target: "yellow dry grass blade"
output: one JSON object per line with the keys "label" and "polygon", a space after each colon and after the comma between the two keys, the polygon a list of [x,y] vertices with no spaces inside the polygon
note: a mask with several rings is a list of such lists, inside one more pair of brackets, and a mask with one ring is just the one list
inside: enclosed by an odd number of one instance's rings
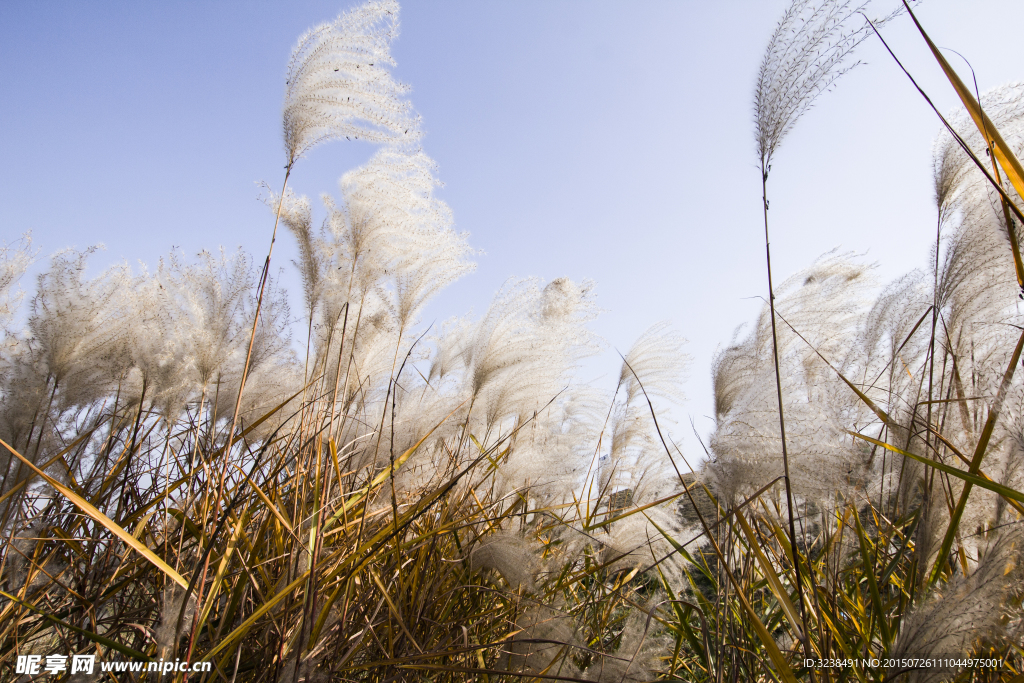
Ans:
{"label": "yellow dry grass blade", "polygon": [[[1022,332],[1003,377],[996,397],[991,406],[969,467],[969,474],[979,481],[983,481],[978,475],[1004,401],[1009,390],[1018,363],[1024,350],[1024,332]],[[942,566],[951,548],[974,483],[968,481],[963,488],[956,507],[951,517],[949,525],[928,583],[934,583],[940,575]],[[993,482],[986,482],[982,487],[991,488]]]}
{"label": "yellow dry grass blade", "polygon": [[391,598],[385,586],[372,568],[368,568],[367,572],[380,591],[400,628],[406,635],[417,650],[422,654],[424,651],[406,625],[397,607]]}
{"label": "yellow dry grass blade", "polygon": [[226,549],[220,560],[215,576],[200,617],[195,627],[200,630],[206,622],[218,596],[230,563],[230,559],[236,548],[243,533],[243,528],[248,515],[247,511],[243,511],[236,523]]}
{"label": "yellow dry grass blade", "polygon": [[[986,141],[987,146],[1003,169],[1009,181],[1020,196],[1024,198],[1024,168],[973,95],[949,64],[940,51],[930,38],[908,6],[908,11],[919,31],[979,130]],[[1018,285],[1024,286],[1024,267],[1016,241],[1011,234]]]}
{"label": "yellow dry grass blade", "polygon": [[416,452],[421,445],[446,421],[466,403],[462,402],[443,419],[432,428],[416,443],[395,460],[394,465],[390,464],[374,477],[369,485],[355,492],[353,496],[341,504],[339,508],[323,525],[322,532],[323,534],[347,512],[364,499],[367,493],[383,483]]}
{"label": "yellow dry grass blade", "polygon": [[783,317],[780,313],[776,312],[776,317],[786,324],[794,334],[795,334],[834,372],[883,423],[892,428],[898,429],[899,425],[884,411],[873,402],[870,398],[848,379],[826,358],[820,352],[816,347],[812,344]]}
{"label": "yellow dry grass blade", "polygon": [[309,579],[309,572],[306,571],[280,591],[273,597],[265,602],[244,621],[198,661],[209,661],[220,652],[240,638],[264,615],[275,607],[295,590],[304,584]]}
{"label": "yellow dry grass blade", "polygon": [[[837,625],[837,620],[835,616],[831,614],[831,608],[827,603],[822,605],[819,613],[826,626],[827,626],[835,642],[839,647],[845,658],[854,658],[854,652],[845,640],[843,631]],[[859,680],[866,683],[866,677],[864,671],[857,667],[853,667],[853,671]],[[847,618],[856,620],[852,615],[846,614]]]}
{"label": "yellow dry grass blade", "polygon": [[785,683],[796,683],[796,679],[790,666],[776,644],[773,637],[761,621],[746,598],[741,592],[736,594],[750,617],[750,622],[768,653],[776,669],[776,672]]}
{"label": "yellow dry grass blade", "polygon": [[138,651],[91,631],[77,627],[47,613],[9,593],[0,590],[1,596],[41,616],[52,623],[79,634],[94,642],[98,643],[135,659],[146,662],[153,661],[150,657]]}
{"label": "yellow dry grass blade", "polygon": [[[749,618],[749,624],[753,628],[775,667],[776,674],[786,683],[796,683],[796,678],[787,660],[781,652],[772,635],[765,626],[745,595],[743,591],[738,589],[735,594]],[[685,552],[684,548],[665,531],[652,520],[650,520],[652,525],[656,528],[675,550]],[[717,545],[715,545],[720,561],[725,562],[725,558],[717,550]]]}
{"label": "yellow dry grass blade", "polygon": [[[683,495],[683,491],[654,501],[633,509],[601,522],[588,526],[584,526],[584,530],[589,531],[600,528],[653,507],[669,502]],[[566,506],[552,506],[552,509]]]}
{"label": "yellow dry grass blade", "polygon": [[[934,583],[938,578],[942,564],[950,551],[955,534],[958,529],[972,486],[976,484],[1023,503],[1024,498],[1018,498],[1019,493],[977,476],[1002,406],[1024,349],[1024,332],[1022,332],[1003,377],[999,390],[990,410],[970,464],[970,471],[966,473],[918,456],[902,451],[900,453],[941,470],[963,479],[966,483],[953,513],[928,583]],[[811,348],[820,359],[842,379],[873,412],[888,426],[899,430],[898,425],[824,357],[807,339],[777,312],[777,316],[802,340]],[[893,451],[893,447],[860,434],[850,432],[855,436],[869,441]]]}
{"label": "yellow dry grass blade", "polygon": [[187,590],[189,585],[185,579],[136,538],[76,493],[48,475],[0,438],[0,444],[8,450],[89,516],[106,528],[129,546],[138,552],[183,588]]}
{"label": "yellow dry grass blade", "polygon": [[[127,558],[131,551],[131,548],[127,548],[122,556],[121,564],[110,579],[111,584],[115,582],[124,574],[128,573],[132,568],[132,564],[127,562]],[[145,515],[136,525],[132,535],[135,539],[140,539],[143,531],[151,518],[156,514],[155,510]]]}
{"label": "yellow dry grass blade", "polygon": [[741,511],[737,510],[735,516],[741,528],[749,541],[749,545],[764,573],[774,594],[792,626],[798,640],[804,640],[802,622],[782,583],[772,564],[761,550],[759,542]]}
{"label": "yellow dry grass blade", "polygon": [[[60,460],[69,452],[92,434],[94,430],[90,429],[77,438],[43,465],[42,469],[45,470]],[[14,486],[7,492],[0,497],[0,503],[14,495],[27,486],[32,478],[26,478]],[[67,465],[64,463],[66,469]]]}
{"label": "yellow dry grass blade", "polygon": [[1024,503],[1024,493],[1015,490],[982,477],[909,452],[879,440],[854,432],[846,432],[850,435],[904,456],[910,458],[974,485],[990,490],[1007,499]]}
{"label": "yellow dry grass blade", "polygon": [[[930,425],[927,430],[934,436],[953,453],[965,464],[970,466],[971,462],[956,446]],[[1024,517],[1024,505],[1017,501],[1011,498],[1004,498],[1005,501],[1019,513]],[[978,476],[987,481],[994,481],[986,473],[979,468],[977,472]]]}
{"label": "yellow dry grass blade", "polygon": [[333,438],[329,438],[328,441],[329,451],[332,460],[332,464],[334,468],[337,481],[342,481],[342,473],[340,467],[336,442]]}
{"label": "yellow dry grass blade", "polygon": [[408,460],[424,442],[428,438],[445,422],[467,402],[463,401],[444,418],[433,427],[417,442],[394,461],[394,465],[389,465],[382,470],[379,474],[374,477],[369,486],[371,490],[385,481],[390,477],[392,473]]}
{"label": "yellow dry grass blade", "polygon": [[871,544],[861,522],[859,514],[852,515],[855,524],[854,528],[856,532],[861,552],[864,569],[863,573],[867,580],[870,596],[874,609],[874,622],[878,624],[881,632],[883,650],[887,651],[892,642],[892,634],[886,614],[886,606],[882,599],[877,580],[875,568],[870,546]]}
{"label": "yellow dry grass blade", "polygon": [[278,508],[262,490],[256,483],[252,481],[240,467],[233,465],[242,475],[245,480],[256,493],[257,495],[270,511],[285,528],[290,533],[294,535],[292,526],[284,515],[280,512]]}

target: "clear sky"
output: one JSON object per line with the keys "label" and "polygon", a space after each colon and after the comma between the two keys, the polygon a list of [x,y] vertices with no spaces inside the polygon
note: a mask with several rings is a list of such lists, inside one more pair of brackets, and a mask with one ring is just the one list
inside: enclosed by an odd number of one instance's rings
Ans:
{"label": "clear sky", "polygon": [[[754,319],[766,290],[759,179],[753,145],[752,90],[761,55],[786,0],[630,2],[448,2],[404,2],[400,36],[393,47],[399,79],[412,86],[412,102],[425,121],[424,150],[439,162],[443,196],[480,255],[477,272],[454,285],[428,308],[427,321],[484,309],[508,276],[593,278],[603,314],[594,327],[610,344],[603,360],[587,365],[586,374],[610,388],[621,351],[655,321],[670,320],[688,339],[693,361],[676,432],[692,460],[700,451],[685,420],[692,415],[702,435],[711,429],[710,361],[737,325]],[[0,242],[30,230],[42,256],[67,246],[107,245],[94,261],[97,268],[122,259],[153,264],[174,245],[186,251],[243,246],[258,259],[265,253],[273,218],[258,197],[257,180],[279,187],[285,161],[279,128],[285,64],[299,34],[353,4],[320,0],[184,2],[54,2],[0,2]],[[866,63],[841,80],[792,131],[776,159],[770,184],[773,262],[778,281],[834,247],[865,253],[884,281],[925,263],[934,228],[929,150],[940,124],[873,38],[857,53]],[[917,11],[934,40],[968,57],[982,90],[1024,77],[1018,46],[1024,3],[1007,0],[926,0]],[[298,165],[291,184],[299,194],[337,193],[339,175],[366,160],[372,149],[359,143],[322,145]],[[955,97],[905,16],[884,29],[888,40],[943,111],[953,107]],[[294,251],[286,238],[274,259],[286,267]]]}

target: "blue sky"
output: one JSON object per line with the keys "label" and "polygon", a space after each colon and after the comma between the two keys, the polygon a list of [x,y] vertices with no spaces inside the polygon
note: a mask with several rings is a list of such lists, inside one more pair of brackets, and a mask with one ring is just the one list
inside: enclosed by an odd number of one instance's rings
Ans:
{"label": "blue sky", "polygon": [[[438,2],[405,2],[400,36],[393,47],[399,79],[412,86],[412,102],[425,121],[424,149],[439,163],[443,197],[480,255],[477,272],[454,285],[430,306],[425,322],[486,308],[492,294],[511,276],[592,278],[603,314],[594,326],[610,348],[584,371],[609,389],[617,366],[615,354],[658,320],[670,320],[690,341],[689,401],[674,412],[689,456],[700,452],[686,421],[691,414],[701,434],[711,429],[710,360],[738,325],[754,318],[766,289],[759,178],[753,146],[752,92],[761,53],[787,1],[657,2]],[[153,264],[174,245],[186,251],[243,246],[259,259],[265,253],[273,218],[258,200],[258,180],[277,188],[283,172],[280,114],[284,70],[291,48],[303,30],[344,10],[349,2],[9,2],[0,4],[0,242],[30,230],[42,256],[65,247],[107,246],[94,260],[96,268],[124,259]],[[770,180],[773,262],[778,281],[834,247],[864,253],[883,281],[925,264],[935,225],[931,202],[930,148],[939,123],[873,38],[858,51],[864,62],[819,102],[783,143]],[[1024,2],[925,0],[918,14],[937,43],[970,58],[982,90],[1024,77],[1014,49],[1024,17]],[[369,145],[332,143],[318,148],[295,169],[291,186],[301,194],[337,193],[337,178],[369,157]],[[887,38],[943,110],[953,107],[955,97],[905,17],[885,28]],[[286,268],[294,250],[285,239],[274,260]]]}

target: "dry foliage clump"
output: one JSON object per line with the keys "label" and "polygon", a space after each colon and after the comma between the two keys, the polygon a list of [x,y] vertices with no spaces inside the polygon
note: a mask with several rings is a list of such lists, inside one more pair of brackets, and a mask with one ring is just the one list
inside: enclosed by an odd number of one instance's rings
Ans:
{"label": "dry foliage clump", "polygon": [[[654,447],[654,423],[638,388],[641,383],[676,398],[683,340],[662,326],[651,330],[627,356],[636,372],[624,372],[617,396],[604,396],[574,379],[580,360],[600,347],[587,325],[596,316],[590,282],[510,280],[480,320],[456,319],[426,330],[418,321],[425,302],[474,267],[466,236],[454,231],[451,210],[435,196],[437,167],[420,146],[420,122],[391,73],[390,42],[397,30],[397,4],[370,2],[302,36],[289,64],[284,109],[287,172],[283,192],[266,194],[276,220],[299,244],[304,339],[289,337],[291,310],[269,273],[272,249],[258,270],[246,254],[170,254],[152,271],[135,272],[123,265],[88,278],[88,252],[59,252],[26,298],[14,289],[33,257],[27,237],[0,251],[0,323],[3,327],[0,422],[0,524],[5,532],[0,609],[0,667],[25,654],[96,654],[101,661],[165,659],[212,663],[211,672],[189,676],[238,681],[390,680],[427,677],[437,681],[555,669],[589,680],[605,680],[630,647],[630,680],[652,676],[658,662],[647,654],[665,628],[659,621],[637,638],[633,615],[669,590],[682,590],[680,561],[658,529],[682,531],[669,506],[678,488],[663,477],[668,457]],[[342,176],[340,197],[324,196],[321,223],[311,201],[287,189],[287,174],[311,147],[327,140],[359,137],[381,145],[367,164]],[[608,498],[626,488],[630,502],[610,509]]]}
{"label": "dry foliage clump", "polygon": [[[15,286],[34,258],[29,237],[0,248],[0,531],[0,669],[7,680],[19,655],[95,654],[101,662],[160,659],[210,663],[210,672],[172,675],[174,681],[568,680],[614,682],[664,680],[1002,680],[1024,672],[1021,551],[1024,508],[1024,404],[1018,241],[1021,179],[978,150],[996,143],[965,114],[955,114],[936,144],[934,167],[937,232],[929,264],[878,290],[869,263],[835,251],[777,286],[753,327],[719,354],[713,366],[716,428],[699,472],[681,472],[684,460],[655,416],[681,395],[684,340],[663,323],[653,326],[625,355],[611,397],[577,380],[579,362],[601,347],[588,325],[596,315],[591,282],[509,280],[480,319],[455,318],[424,330],[419,315],[435,293],[471,270],[473,251],[437,195],[437,168],[421,147],[420,121],[391,72],[390,42],[397,33],[398,4],[376,0],[304,34],[288,65],[283,124],[287,168],[282,189],[265,196],[275,218],[271,247],[260,268],[244,253],[169,254],[152,272],[120,266],[87,278],[88,251],[56,253],[28,296]],[[850,67],[850,54],[870,33],[851,3],[797,0],[781,20],[762,63],[755,99],[758,150],[765,184],[777,148],[801,115]],[[323,208],[287,189],[291,170],[314,145],[348,137],[380,145],[368,163],[342,176],[339,197],[323,196]],[[273,243],[281,225],[299,246],[301,338],[291,339],[288,300],[269,275]],[[1014,155],[1024,148],[1024,86],[1012,83],[979,98]],[[804,659],[962,658],[983,657],[986,666],[805,667]]]}

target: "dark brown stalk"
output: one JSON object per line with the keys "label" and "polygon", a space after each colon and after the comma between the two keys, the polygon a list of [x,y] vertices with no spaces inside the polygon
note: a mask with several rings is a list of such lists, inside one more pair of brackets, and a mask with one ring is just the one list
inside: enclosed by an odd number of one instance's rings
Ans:
{"label": "dark brown stalk", "polygon": [[131,459],[134,454],[143,411],[143,405],[147,389],[147,380],[144,378],[136,417],[132,432],[132,436],[128,450],[125,456],[128,460],[124,467],[124,475],[120,487],[116,489],[119,493],[117,511],[114,517],[115,521],[120,518],[124,502],[124,489],[127,485],[130,471]]}
{"label": "dark brown stalk", "polygon": [[[323,519],[318,508],[315,513],[314,523],[316,531],[315,541],[311,550],[310,583],[309,597],[306,610],[303,616],[303,636],[300,640],[300,645],[305,642],[309,648],[313,646],[307,642],[312,636],[310,632],[313,626],[310,621],[316,612],[317,600],[319,596],[320,586],[316,569],[323,543],[322,530]],[[345,305],[345,314],[340,341],[335,385],[329,412],[328,441],[329,449],[333,436],[334,415],[340,378],[340,370],[343,353],[348,313],[348,301]],[[329,493],[330,483],[329,473],[325,470],[323,483],[321,489],[320,501],[326,501]],[[319,458],[322,448],[322,443],[318,448],[318,458],[317,469],[320,469]],[[336,472],[339,479],[337,485],[342,486],[340,470]],[[326,346],[329,352],[330,344],[330,338]],[[325,367],[329,356],[325,354]],[[297,675],[299,666],[295,668]]]}

